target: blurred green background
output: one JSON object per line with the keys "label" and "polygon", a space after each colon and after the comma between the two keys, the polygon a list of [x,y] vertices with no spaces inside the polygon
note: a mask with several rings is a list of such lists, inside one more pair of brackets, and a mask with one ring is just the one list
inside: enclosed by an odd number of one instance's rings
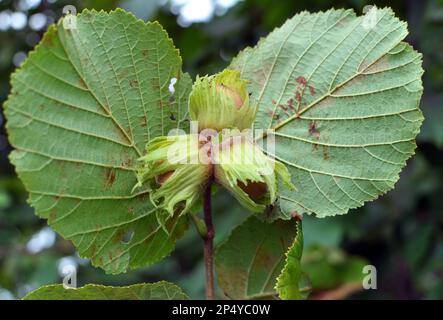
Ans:
{"label": "blurred green background", "polygon": [[[305,250],[303,264],[311,278],[314,291],[312,298],[410,299],[443,299],[443,141],[443,12],[443,0],[374,1],[370,2],[357,0],[339,1],[307,0],[303,1],[250,0],[109,0],[105,1],[83,0],[0,0],[0,106],[8,95],[10,75],[38,42],[48,25],[60,18],[64,5],[74,5],[79,12],[82,8],[110,9],[122,6],[143,20],[159,20],[179,48],[184,62],[184,70],[193,75],[214,73],[222,70],[239,50],[252,44],[301,10],[317,11],[332,8],[353,8],[360,14],[365,5],[391,6],[400,18],[408,21],[410,34],[407,40],[424,55],[424,94],[421,105],[426,119],[419,136],[417,154],[409,161],[393,191],[373,202],[344,216],[321,219],[304,216]],[[78,286],[88,283],[119,285],[165,280],[177,283],[193,298],[204,298],[202,242],[193,229],[178,244],[174,253],[159,264],[122,275],[112,276],[92,267],[87,260],[79,258],[71,244],[58,236],[41,219],[37,218],[26,202],[27,195],[7,157],[10,150],[4,127],[4,117],[0,111],[0,299],[15,299],[44,284],[62,283],[64,265],[74,265],[77,269]],[[218,193],[214,204],[217,243],[227,235],[233,227],[245,219],[246,215],[227,194]],[[364,264],[377,266],[377,290],[358,290]]]}

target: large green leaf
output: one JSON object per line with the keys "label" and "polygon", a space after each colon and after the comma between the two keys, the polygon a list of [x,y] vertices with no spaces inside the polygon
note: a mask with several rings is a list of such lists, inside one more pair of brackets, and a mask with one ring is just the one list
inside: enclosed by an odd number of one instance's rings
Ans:
{"label": "large green leaf", "polygon": [[286,256],[285,264],[280,274],[277,278],[276,286],[275,287],[281,299],[286,300],[296,300],[305,299],[309,293],[310,289],[310,286],[303,287],[300,285],[306,285],[308,281],[301,268],[301,259],[303,251],[303,240],[302,225],[301,221],[297,221],[296,229],[297,231],[296,235],[292,244],[287,251]]}
{"label": "large green leaf", "polygon": [[275,298],[277,294],[275,288],[276,278],[280,273],[285,263],[285,254],[290,246],[293,242],[297,232],[295,220],[286,221],[282,220],[278,220],[272,223],[260,221],[257,217],[251,215],[245,222],[235,229],[227,240],[218,249],[216,253],[215,263],[219,286],[227,297],[234,299],[254,299]]}
{"label": "large green leaf", "polygon": [[184,300],[188,299],[187,295],[177,286],[168,282],[160,281],[162,282],[139,284],[123,287],[114,287],[90,284],[80,288],[66,288],[61,284],[44,286],[30,293],[23,298],[25,300]]}
{"label": "large green leaf", "polygon": [[[181,58],[166,33],[158,23],[145,23],[120,9],[110,13],[86,11],[75,17],[75,27],[70,29],[71,23],[65,24],[66,18],[49,28],[42,41],[12,78],[12,90],[5,107],[10,142],[15,148],[10,158],[30,194],[29,201],[39,216],[48,219],[49,224],[64,237],[73,241],[83,257],[91,258],[93,265],[103,267],[107,272],[116,273],[156,262],[172,250],[176,240],[186,229],[186,219],[174,217],[167,222],[168,234],[158,224],[146,190],[131,191],[136,182],[135,169],[136,159],[143,154],[146,141],[157,136],[167,134],[170,129],[180,127],[184,119],[191,82],[190,77],[181,71]],[[168,88],[172,78],[178,78],[173,95]]]}
{"label": "large green leaf", "polygon": [[295,16],[258,43],[257,47],[245,49],[232,63],[230,67],[241,70],[243,78],[250,80],[250,90],[260,106],[254,127],[275,130],[263,139],[275,136],[275,151],[269,148],[265,151],[287,165],[297,192],[282,191],[280,204],[287,218],[289,212],[303,212],[314,213],[319,217],[346,213],[349,209],[361,206],[365,201],[372,200],[392,189],[406,160],[414,153],[416,137],[423,119],[418,107],[422,91],[422,56],[402,41],[407,34],[407,25],[396,18],[391,9],[373,9],[365,16],[357,17],[352,10],[331,10],[314,14],[303,12]]}

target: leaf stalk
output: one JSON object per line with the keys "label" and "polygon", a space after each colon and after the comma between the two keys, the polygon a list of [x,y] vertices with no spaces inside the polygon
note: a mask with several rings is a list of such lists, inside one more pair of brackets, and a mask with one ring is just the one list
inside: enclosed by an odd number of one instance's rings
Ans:
{"label": "leaf stalk", "polygon": [[215,296],[214,281],[214,257],[213,242],[215,231],[212,219],[211,189],[212,181],[210,181],[206,187],[204,193],[203,199],[204,215],[204,219],[206,227],[206,234],[203,238],[204,242],[204,253],[206,288],[206,296],[207,300],[214,300]]}

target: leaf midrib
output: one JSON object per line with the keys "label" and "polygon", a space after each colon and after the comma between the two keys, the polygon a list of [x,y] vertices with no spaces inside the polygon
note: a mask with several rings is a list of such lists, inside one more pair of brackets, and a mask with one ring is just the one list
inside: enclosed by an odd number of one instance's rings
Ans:
{"label": "leaf midrib", "polygon": [[[391,50],[401,42],[401,40],[393,45],[376,59],[371,63],[364,67],[363,69],[359,70],[364,60],[377,45],[382,41],[389,35],[396,31],[404,25],[400,24],[399,26],[391,30],[376,42],[366,55],[362,60],[359,65],[356,73],[323,95],[312,102],[300,111],[277,124],[272,127],[268,128],[272,131],[276,131],[290,122],[298,118],[313,107],[323,100],[331,96],[336,91],[360,75],[365,74],[364,72],[373,65],[377,63],[381,59]],[[269,134],[265,131],[264,133],[256,137],[255,140],[256,141],[263,139]],[[402,87],[416,80],[416,78],[408,83],[398,87]],[[416,60],[412,59],[408,64]],[[377,23],[381,21],[380,18]],[[276,108],[275,106],[274,111],[275,113]],[[319,36],[316,41],[320,38]],[[278,103],[275,104],[278,105]],[[272,119],[271,122],[272,125]]]}
{"label": "leaf midrib", "polygon": [[[309,44],[297,59],[297,60],[294,65],[291,69],[290,75],[292,75],[301,60],[314,44],[325,35],[332,29],[340,22],[345,18],[349,16],[350,12],[351,11],[344,11],[347,13],[341,17],[331,25],[323,32],[313,41]],[[286,80],[280,95],[274,108],[268,128],[269,129],[271,128],[275,113],[279,104],[280,104],[281,100],[288,85],[289,81],[291,77],[288,77]],[[315,23],[313,23],[313,26],[315,26]],[[329,15],[330,13],[332,11],[329,11]],[[318,17],[320,15],[317,15],[317,19]],[[311,36],[312,34],[312,29],[311,31]]]}
{"label": "leaf midrib", "polygon": [[[60,44],[64,51],[68,61],[72,66],[78,75],[80,79],[82,79],[87,89],[92,96],[102,108],[106,114],[106,115],[110,117],[114,123],[130,143],[139,156],[143,155],[142,154],[135,144],[133,138],[129,136],[127,132],[123,128],[119,122],[115,119],[110,110],[107,109],[91,89],[88,84],[86,80],[82,76],[70,57],[63,41],[59,39]],[[90,62],[93,69],[96,75],[102,86],[104,85],[100,76],[99,78],[96,66],[93,62],[87,50],[85,50],[85,46],[78,34],[77,35],[78,42],[79,42],[83,48],[86,56]],[[104,96],[109,105],[108,96],[104,90]],[[75,48],[78,56],[78,51],[76,46],[72,46]],[[58,28],[56,28],[57,36],[58,34]],[[120,83],[118,83],[119,88],[121,89]],[[125,107],[126,113],[128,109]],[[98,36],[97,32],[94,30]]]}

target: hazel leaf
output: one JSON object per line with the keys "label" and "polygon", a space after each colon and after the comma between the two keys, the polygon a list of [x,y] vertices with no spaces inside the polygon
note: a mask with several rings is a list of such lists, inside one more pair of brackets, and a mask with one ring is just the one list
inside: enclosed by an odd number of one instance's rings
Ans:
{"label": "hazel leaf", "polygon": [[[419,105],[422,92],[422,56],[403,40],[408,33],[406,23],[399,20],[389,8],[379,9],[374,7],[362,16],[358,16],[351,10],[332,10],[316,13],[303,12],[296,15],[259,42],[256,47],[244,49],[233,61],[229,68],[240,70],[242,78],[250,81],[249,88],[258,104],[255,128],[272,129],[270,133],[257,137],[264,140],[265,152],[285,164],[288,168],[297,191],[282,190],[279,203],[286,217],[305,212],[321,217],[347,213],[349,209],[359,207],[392,189],[407,159],[412,156],[416,147],[415,140],[423,120]],[[265,143],[270,138],[275,138],[275,144]]]}
{"label": "hazel leaf", "polygon": [[65,288],[62,284],[50,285],[44,286],[27,294],[22,300],[188,300],[187,295],[177,286],[171,283],[160,281],[162,282],[138,284],[124,287],[117,287],[89,284],[79,288]]}
{"label": "hazel leaf", "polygon": [[[29,201],[39,216],[48,220],[49,225],[63,237],[72,241],[82,257],[91,259],[93,265],[103,268],[108,273],[123,273],[129,268],[143,267],[158,261],[173,250],[176,239],[183,234],[187,226],[186,218],[175,216],[165,222],[168,233],[159,225],[146,188],[131,192],[136,182],[136,161],[143,153],[148,140],[167,134],[170,129],[183,127],[191,84],[190,76],[181,72],[182,61],[172,42],[158,23],[145,23],[125,11],[118,9],[110,13],[85,10],[77,16],[69,15],[50,27],[39,44],[20,68],[13,75],[11,81],[12,89],[5,107],[9,140],[15,149],[9,156],[30,195]],[[168,89],[174,77],[174,92]]]}
{"label": "hazel leaf", "polygon": [[281,272],[285,264],[285,254],[297,235],[296,224],[295,219],[289,221],[279,220],[269,223],[261,221],[255,216],[250,216],[245,222],[236,228],[225,242],[216,251],[215,263],[219,286],[225,295],[232,299],[277,299],[277,293],[275,286],[277,277]]}
{"label": "hazel leaf", "polygon": [[301,261],[303,250],[303,241],[302,224],[300,220],[297,220],[296,225],[296,235],[292,244],[286,253],[285,263],[281,273],[277,278],[276,286],[275,288],[282,300],[297,300],[306,299],[311,289],[310,286],[308,277],[302,272],[301,265]]}

